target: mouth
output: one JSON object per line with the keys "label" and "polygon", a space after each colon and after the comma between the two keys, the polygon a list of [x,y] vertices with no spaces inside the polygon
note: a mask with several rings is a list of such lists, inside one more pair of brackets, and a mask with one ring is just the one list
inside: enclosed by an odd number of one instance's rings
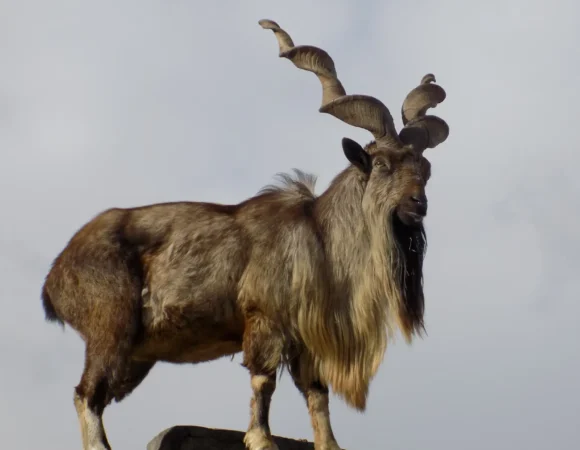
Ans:
{"label": "mouth", "polygon": [[425,215],[423,214],[418,213],[414,212],[407,212],[406,215],[415,223],[421,223],[425,217]]}
{"label": "mouth", "polygon": [[412,212],[407,212],[406,214],[414,220],[418,222],[423,220],[425,216],[426,215],[418,213]]}
{"label": "mouth", "polygon": [[399,210],[397,215],[401,221],[405,224],[409,226],[416,225],[420,225],[423,221],[426,216],[426,214],[419,212],[404,210]]}

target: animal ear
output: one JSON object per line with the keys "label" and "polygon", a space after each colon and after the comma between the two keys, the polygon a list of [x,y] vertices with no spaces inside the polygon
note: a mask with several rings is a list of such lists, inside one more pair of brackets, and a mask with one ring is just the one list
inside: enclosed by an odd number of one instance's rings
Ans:
{"label": "animal ear", "polygon": [[355,141],[346,137],[342,139],[342,145],[344,153],[347,159],[354,165],[358,168],[365,173],[369,173],[371,169],[371,158],[369,154],[364,150],[362,146]]}

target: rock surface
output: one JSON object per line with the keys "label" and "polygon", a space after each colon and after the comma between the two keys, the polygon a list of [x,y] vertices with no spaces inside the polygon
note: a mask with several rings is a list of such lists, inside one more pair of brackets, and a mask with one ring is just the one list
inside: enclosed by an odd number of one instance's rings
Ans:
{"label": "rock surface", "polygon": [[[215,429],[193,426],[174,426],[163,431],[150,441],[147,446],[147,450],[246,450],[243,442],[244,432],[220,429]],[[314,450],[314,445],[306,440],[297,440],[273,436],[280,450]]]}

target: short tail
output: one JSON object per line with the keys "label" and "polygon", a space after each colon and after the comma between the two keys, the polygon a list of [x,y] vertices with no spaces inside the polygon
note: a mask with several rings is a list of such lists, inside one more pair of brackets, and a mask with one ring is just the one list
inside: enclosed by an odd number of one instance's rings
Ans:
{"label": "short tail", "polygon": [[41,296],[46,320],[50,322],[56,322],[64,327],[64,323],[62,319],[58,316],[47,290],[46,285],[43,287]]}

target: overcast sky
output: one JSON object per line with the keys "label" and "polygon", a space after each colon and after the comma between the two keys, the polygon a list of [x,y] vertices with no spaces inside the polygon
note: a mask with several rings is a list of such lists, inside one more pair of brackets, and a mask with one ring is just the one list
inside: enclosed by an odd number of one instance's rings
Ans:
{"label": "overcast sky", "polygon": [[[262,18],[272,18],[290,33],[296,44],[320,45],[331,54],[347,92],[375,95],[388,105],[400,127],[399,109],[406,93],[431,71],[447,92],[447,100],[434,111],[451,125],[449,141],[425,154],[432,161],[427,228],[429,244],[425,267],[427,337],[408,347],[401,339],[392,345],[372,386],[367,413],[358,414],[333,397],[330,406],[338,442],[347,449],[537,450],[578,448],[580,421],[580,264],[579,155],[578,108],[580,101],[580,2],[526,0],[470,2],[460,0],[370,1],[151,1],[0,0],[0,274],[0,358],[0,424],[3,448],[51,450],[80,447],[80,433],[72,400],[83,366],[83,343],[72,330],[46,324],[38,293],[50,263],[79,227],[103,209],[178,200],[197,200],[231,203],[243,200],[271,182],[273,175],[296,167],[318,175],[318,193],[346,164],[339,142],[344,135],[366,144],[372,135],[317,112],[322,94],[316,77],[279,58],[275,37],[256,23]],[[239,356],[197,366],[158,365],[129,398],[106,409],[105,423],[113,449],[138,450],[164,428],[180,423],[245,430],[249,419],[250,383]],[[271,416],[273,434],[312,439],[309,418],[302,399],[285,374],[274,397]]]}

